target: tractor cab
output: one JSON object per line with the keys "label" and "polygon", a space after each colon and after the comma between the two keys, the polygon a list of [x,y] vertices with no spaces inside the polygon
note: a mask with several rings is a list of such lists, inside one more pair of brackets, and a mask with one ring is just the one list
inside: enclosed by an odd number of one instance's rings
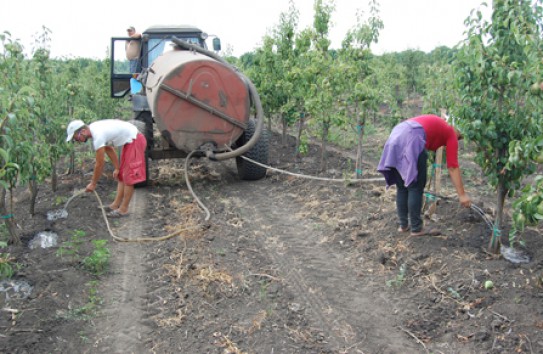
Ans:
{"label": "tractor cab", "polygon": [[[111,64],[110,78],[111,84],[111,97],[116,98],[122,98],[131,93],[133,94],[139,92],[139,85],[136,79],[140,73],[150,66],[154,61],[158,57],[165,52],[174,50],[174,44],[171,39],[175,37],[191,44],[207,49],[206,39],[209,38],[207,34],[196,27],[181,25],[179,26],[153,26],[145,30],[142,34],[141,39],[133,39],[129,37],[115,37],[111,38],[111,52],[110,56]],[[131,63],[127,56],[127,49],[129,45],[135,45],[139,50],[139,56],[136,63]],[[220,38],[213,38],[213,50],[217,52],[221,50]]]}

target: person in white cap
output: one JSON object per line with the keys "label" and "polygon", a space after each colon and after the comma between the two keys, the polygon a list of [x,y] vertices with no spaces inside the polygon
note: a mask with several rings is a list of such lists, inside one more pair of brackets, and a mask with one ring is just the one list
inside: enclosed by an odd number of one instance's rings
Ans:
{"label": "person in white cap", "polygon": [[[118,182],[116,198],[109,206],[110,211],[107,216],[114,217],[119,217],[128,215],[129,204],[134,193],[134,185],[146,180],[145,158],[146,140],[143,134],[139,133],[137,127],[128,122],[116,119],[106,119],[91,123],[87,125],[81,120],[74,120],[68,124],[66,141],[86,142],[89,138],[93,140],[93,147],[96,153],[94,170],[91,181],[86,187],[87,192],[94,191],[103,172],[106,154],[114,166],[113,176]],[[114,147],[122,147],[120,162],[114,148]]]}

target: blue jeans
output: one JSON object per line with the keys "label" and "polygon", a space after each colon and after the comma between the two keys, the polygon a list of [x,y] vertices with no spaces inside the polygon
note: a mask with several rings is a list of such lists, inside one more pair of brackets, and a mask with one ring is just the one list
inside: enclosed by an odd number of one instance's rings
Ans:
{"label": "blue jeans", "polygon": [[424,190],[427,179],[427,161],[428,155],[426,150],[423,150],[418,158],[417,165],[418,176],[416,180],[407,187],[405,187],[404,182],[397,170],[393,169],[397,182],[397,193],[396,202],[397,212],[400,222],[400,226],[405,229],[410,223],[412,232],[418,232],[422,230],[423,226],[423,221],[421,215]]}
{"label": "blue jeans", "polygon": [[130,68],[130,73],[139,73],[141,70],[140,62],[139,59],[129,60]]}

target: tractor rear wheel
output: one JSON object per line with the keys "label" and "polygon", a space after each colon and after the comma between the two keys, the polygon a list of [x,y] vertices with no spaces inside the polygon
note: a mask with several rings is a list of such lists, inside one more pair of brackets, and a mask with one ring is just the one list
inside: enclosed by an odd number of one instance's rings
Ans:
{"label": "tractor rear wheel", "polygon": [[149,169],[150,157],[149,159],[150,152],[154,144],[153,133],[153,119],[150,111],[141,111],[139,112],[135,112],[135,115],[134,119],[139,131],[145,136],[147,143],[145,154],[145,162],[146,180],[139,183],[135,184],[135,188],[146,187],[149,181]]}
{"label": "tractor rear wheel", "polygon": [[[256,164],[241,157],[244,156],[261,164],[265,165],[268,163],[269,149],[269,142],[270,138],[269,133],[264,126],[260,136],[260,137],[254,146],[241,156],[236,157],[236,163],[239,177],[243,180],[258,180],[265,177],[267,168]],[[247,128],[237,141],[237,146],[242,146],[248,142],[255,133],[256,123],[254,119],[249,119]]]}

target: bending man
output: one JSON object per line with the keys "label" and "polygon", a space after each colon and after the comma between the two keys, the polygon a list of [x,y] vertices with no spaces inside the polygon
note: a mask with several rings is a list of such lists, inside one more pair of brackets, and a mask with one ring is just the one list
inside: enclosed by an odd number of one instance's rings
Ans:
{"label": "bending man", "polygon": [[412,236],[426,235],[432,232],[423,229],[423,221],[421,215],[424,189],[427,178],[427,150],[435,151],[442,146],[446,146],[447,166],[450,177],[458,195],[460,204],[464,207],[471,207],[471,198],[465,193],[458,161],[458,140],[462,138],[460,132],[447,123],[444,119],[434,115],[423,115],[403,121],[394,127],[384,147],[378,169],[384,176],[388,187],[395,183],[397,187],[396,203],[400,226],[398,231],[403,232],[411,231]]}
{"label": "bending man", "polygon": [[[145,158],[146,140],[143,134],[139,133],[137,128],[131,123],[115,119],[106,119],[86,125],[82,120],[73,120],[67,127],[67,141],[86,142],[89,138],[93,140],[93,147],[96,153],[94,171],[91,181],[86,187],[87,193],[95,190],[98,181],[102,174],[105,162],[105,155],[107,155],[114,166],[113,176],[118,182],[116,198],[109,206],[111,211],[108,215],[112,217],[128,216],[129,204],[134,192],[134,185],[146,180]],[[122,146],[122,150],[120,163],[114,148]]]}

